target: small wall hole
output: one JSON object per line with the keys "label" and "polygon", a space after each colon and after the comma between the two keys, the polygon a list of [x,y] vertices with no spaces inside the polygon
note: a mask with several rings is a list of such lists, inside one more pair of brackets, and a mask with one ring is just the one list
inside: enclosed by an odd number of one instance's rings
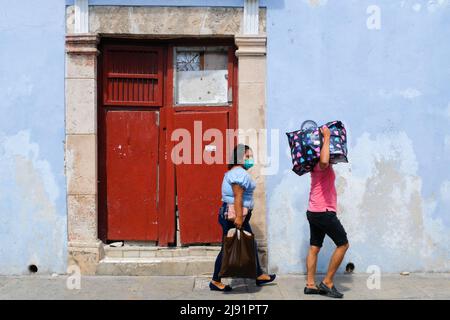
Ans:
{"label": "small wall hole", "polygon": [[29,265],[28,268],[29,272],[32,273],[37,273],[38,271],[38,267],[36,265],[32,264],[33,265]]}
{"label": "small wall hole", "polygon": [[347,264],[345,269],[346,273],[352,273],[354,270],[355,269],[355,265],[351,262]]}

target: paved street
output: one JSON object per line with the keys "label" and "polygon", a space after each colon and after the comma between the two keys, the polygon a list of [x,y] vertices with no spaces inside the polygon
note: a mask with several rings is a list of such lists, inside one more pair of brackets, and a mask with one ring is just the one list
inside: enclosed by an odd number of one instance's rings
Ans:
{"label": "paved street", "polygon": [[[67,275],[47,276],[32,275],[28,276],[0,276],[0,299],[87,299],[91,300],[100,299],[186,299],[190,300],[225,299],[251,300],[256,299],[329,299],[321,296],[306,296],[302,293],[305,282],[305,275],[290,275],[278,276],[276,282],[262,287],[256,287],[252,281],[241,279],[225,279],[235,288],[231,293],[211,292],[208,287],[209,277],[204,276],[196,277],[176,277],[160,276],[156,277],[146,276],[135,277],[129,276],[82,276],[81,281],[81,288],[71,290],[67,288]],[[366,284],[369,274],[351,274],[339,275],[336,280],[336,285],[345,295],[344,299],[450,299],[450,274],[434,274],[411,274],[406,276],[394,274],[386,274],[381,276],[381,288],[369,290]]]}

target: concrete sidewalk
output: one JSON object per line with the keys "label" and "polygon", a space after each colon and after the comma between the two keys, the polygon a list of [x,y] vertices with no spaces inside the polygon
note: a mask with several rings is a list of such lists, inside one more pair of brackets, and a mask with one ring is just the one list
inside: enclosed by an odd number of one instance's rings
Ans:
{"label": "concrete sidewalk", "polygon": [[[230,283],[234,289],[231,293],[213,292],[208,289],[209,277],[203,276],[194,277],[188,276],[179,277],[169,276],[81,276],[81,289],[68,290],[67,285],[68,275],[48,276],[32,275],[28,276],[0,276],[0,299],[87,299],[91,300],[102,299],[186,299],[191,300],[222,299],[250,300],[257,299],[330,299],[322,296],[304,296],[303,291],[305,280],[305,275],[288,275],[278,276],[275,282],[261,287],[256,287],[253,281],[241,279],[227,279],[223,282]],[[450,274],[434,274],[412,274],[405,276],[394,274],[385,274],[381,276],[381,288],[369,290],[366,283],[370,274],[348,274],[336,276],[335,284],[345,295],[344,299],[450,299]]]}

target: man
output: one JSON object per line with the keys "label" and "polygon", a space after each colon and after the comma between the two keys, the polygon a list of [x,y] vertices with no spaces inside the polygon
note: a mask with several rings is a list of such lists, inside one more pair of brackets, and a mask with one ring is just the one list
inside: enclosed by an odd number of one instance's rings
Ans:
{"label": "man", "polygon": [[[335,175],[332,166],[329,162],[330,156],[329,150],[330,142],[330,130],[325,125],[321,129],[324,139],[320,155],[320,160],[311,173],[311,186],[307,216],[310,227],[310,247],[306,261],[307,267],[307,282],[304,291],[305,294],[320,294],[335,298],[342,298],[343,294],[338,291],[334,285],[333,279],[336,272],[342,261],[349,246],[346,233],[342,225],[336,215],[337,205],[337,197],[335,185]],[[316,286],[315,281],[315,277],[318,255],[326,234],[336,243],[336,248],[331,258],[326,275],[320,284]]]}

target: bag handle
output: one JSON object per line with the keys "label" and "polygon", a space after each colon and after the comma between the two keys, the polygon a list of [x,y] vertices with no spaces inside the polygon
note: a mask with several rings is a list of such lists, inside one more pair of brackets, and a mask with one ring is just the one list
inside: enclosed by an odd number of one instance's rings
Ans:
{"label": "bag handle", "polygon": [[302,124],[300,130],[303,130],[306,124],[310,124],[312,126],[310,127],[315,127],[317,128],[318,126],[316,122],[312,120],[304,120]]}

